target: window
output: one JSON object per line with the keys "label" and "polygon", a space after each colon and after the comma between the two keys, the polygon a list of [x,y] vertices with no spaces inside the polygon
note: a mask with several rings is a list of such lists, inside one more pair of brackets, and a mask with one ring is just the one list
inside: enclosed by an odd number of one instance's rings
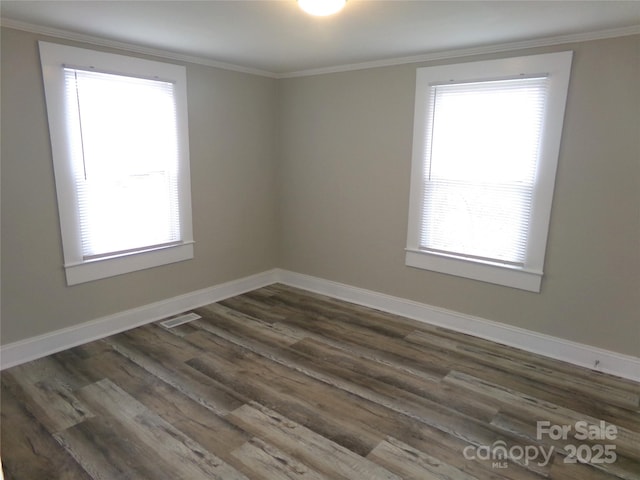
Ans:
{"label": "window", "polygon": [[70,285],[193,258],[190,194],[189,159],[187,135],[186,74],[184,67],[66,46],[39,42],[48,113],[67,281]]}
{"label": "window", "polygon": [[418,69],[417,74],[410,208],[406,261],[407,265],[537,292],[540,291],[552,198],[569,78],[572,52],[557,53]]}

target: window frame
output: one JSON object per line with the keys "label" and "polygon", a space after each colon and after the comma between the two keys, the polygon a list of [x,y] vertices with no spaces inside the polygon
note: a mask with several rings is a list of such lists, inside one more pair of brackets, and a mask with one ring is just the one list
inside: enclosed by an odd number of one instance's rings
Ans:
{"label": "window frame", "polygon": [[[540,292],[557,166],[561,140],[573,51],[552,53],[457,64],[418,68],[416,72],[416,85],[412,161],[407,242],[405,253],[405,265],[534,292]],[[478,82],[532,75],[548,74],[549,87],[544,117],[540,155],[536,171],[526,259],[522,266],[435,252],[428,252],[420,248],[420,233],[423,220],[423,204],[425,157],[426,139],[431,85],[449,82]]]}
{"label": "window frame", "polygon": [[[192,259],[194,255],[192,225],[188,131],[187,91],[186,68],[183,66],[40,41],[39,46],[51,143],[66,279],[69,286],[162,265]],[[98,70],[120,75],[159,79],[174,82],[175,90],[178,149],[178,190],[181,239],[179,243],[92,259],[83,259],[76,187],[71,159],[71,147],[67,129],[64,72],[64,65],[73,67]]]}

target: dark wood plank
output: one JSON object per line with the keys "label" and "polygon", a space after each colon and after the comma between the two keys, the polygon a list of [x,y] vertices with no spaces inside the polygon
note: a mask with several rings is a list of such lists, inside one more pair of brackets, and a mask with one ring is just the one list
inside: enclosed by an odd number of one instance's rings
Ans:
{"label": "dark wood plank", "polygon": [[637,411],[640,407],[640,397],[637,393],[603,384],[597,390],[593,392],[593,381],[567,374],[534,362],[525,361],[521,358],[514,358],[503,352],[497,352],[472,346],[451,340],[443,341],[443,339],[423,332],[413,332],[405,338],[410,342],[425,346],[432,350],[453,352],[459,362],[463,359],[468,363],[475,362],[485,366],[510,372],[516,372],[522,377],[539,381],[543,380],[545,384],[571,389],[575,395],[588,395],[604,402]]}
{"label": "dark wood plank", "polygon": [[[238,394],[256,401],[278,411],[285,412],[293,419],[356,452],[365,456],[380,440],[380,433],[371,425],[375,420],[370,414],[367,422],[353,421],[357,416],[356,411],[367,408],[354,398],[334,390],[311,378],[307,378],[297,372],[288,370],[274,362],[260,358],[250,352],[244,353],[221,340],[206,339],[208,345],[215,341],[216,351],[193,359],[188,362],[190,366],[219,382],[231,386]],[[226,349],[235,352],[229,355],[220,355]],[[233,363],[227,361],[225,357],[233,357]]]}
{"label": "dark wood plank", "polygon": [[468,480],[476,480],[476,478],[462,471],[457,468],[447,464],[396,439],[389,437],[381,443],[368,455],[368,458],[396,473],[406,480],[440,480],[445,479]]}
{"label": "dark wood plank", "polygon": [[[89,475],[55,440],[49,433],[26,408],[24,404],[16,399],[5,386],[3,380],[2,384],[1,409],[1,453],[6,480],[12,479],[47,480],[53,479],[66,480],[92,480]],[[5,372],[2,376],[4,380]]]}
{"label": "dark wood plank", "polygon": [[142,338],[138,338],[137,331],[126,334],[121,334],[108,340],[115,351],[147,371],[178,390],[184,395],[218,415],[224,415],[236,407],[239,400],[232,395],[221,385],[179,360],[183,357],[183,352],[176,353],[173,347],[162,350],[148,346]]}
{"label": "dark wood plank", "polygon": [[[95,480],[201,478],[250,479],[318,479],[559,480],[640,480],[640,384],[480,339],[284,285],[276,284],[194,310],[203,318],[169,330],[153,323],[2,372],[1,452],[8,480]],[[595,438],[575,443],[591,450],[607,442],[615,448],[616,462],[568,463],[569,440],[537,436],[536,423],[541,419],[556,425],[574,425],[579,421],[616,425],[617,437],[606,442]],[[517,454],[525,449],[545,449],[544,462],[530,461]],[[474,455],[482,449],[495,454],[501,446],[509,450],[506,458]]]}
{"label": "dark wood plank", "polygon": [[[250,436],[227,421],[223,416],[217,415],[181,392],[126,358],[112,351],[106,352],[87,361],[89,367],[101,372],[112,382],[120,387],[144,406],[211,451],[215,451],[226,460],[230,451],[248,441]],[[232,410],[244,403],[232,397],[231,401],[226,405]]]}
{"label": "dark wood plank", "polygon": [[16,398],[25,405],[28,409],[51,434],[58,431],[63,430],[94,416],[90,409],[75,397],[70,388],[54,376],[40,379],[28,366],[21,366],[9,373],[4,374],[3,382]]}
{"label": "dark wood plank", "polygon": [[[453,371],[443,381],[465,386],[471,394],[482,395],[493,399],[501,406],[501,410],[508,412],[517,412],[518,418],[529,419],[536,418],[545,420],[555,425],[567,425],[575,427],[577,422],[586,422],[585,428],[592,426],[599,428],[601,420],[590,417],[582,413],[520,394],[502,386],[493,384],[459,372]],[[624,454],[628,454],[633,457],[640,457],[640,433],[631,431],[624,428],[615,426],[617,432],[614,439],[606,441],[615,445],[618,451]],[[532,428],[536,425],[532,424]]]}
{"label": "dark wood plank", "polygon": [[382,467],[356,454],[350,450],[280,415],[276,412],[253,402],[249,405],[243,406],[230,414],[230,419],[247,430],[299,458],[330,478],[381,480],[400,480],[400,478]]}
{"label": "dark wood plank", "polygon": [[[130,439],[127,443],[140,449],[137,458],[145,463],[149,470],[159,465],[167,478],[244,480],[248,478],[198,443],[151,411],[109,380],[106,379],[78,390],[78,395],[98,413],[105,418],[111,419],[118,426],[112,431],[125,438]],[[83,440],[61,431],[58,435],[70,451],[77,452],[87,447]],[[90,468],[91,454],[76,455],[77,461],[87,461],[87,468]],[[132,471],[132,478],[136,478]]]}
{"label": "dark wood plank", "polygon": [[252,479],[261,479],[265,480],[280,479],[285,479],[320,480],[324,480],[328,478],[293,458],[274,446],[254,437],[231,453],[249,470]]}
{"label": "dark wood plank", "polygon": [[[247,396],[259,399],[260,403],[264,404],[312,430],[351,450],[364,456],[382,439],[384,434],[392,435],[426,451],[447,459],[454,465],[473,471],[479,470],[486,474],[491,468],[490,461],[483,465],[466,461],[462,455],[463,448],[468,446],[466,435],[476,439],[479,433],[464,425],[459,431],[447,427],[447,432],[390,409],[380,404],[356,397],[339,389],[323,387],[311,378],[306,379],[294,371],[288,371],[273,363],[220,338],[202,333],[192,339],[204,348],[210,342],[214,351],[221,353],[222,358],[218,359],[211,352],[206,358],[190,360],[191,365],[217,378],[223,383],[236,383],[238,390]],[[495,478],[510,478],[514,480],[537,478],[535,474],[512,464],[511,469],[503,475]],[[233,365],[224,363],[224,358],[233,358]],[[241,375],[233,373],[233,368],[240,368]],[[486,431],[482,434],[493,437],[495,433]],[[275,369],[275,373],[269,373],[270,369]]]}

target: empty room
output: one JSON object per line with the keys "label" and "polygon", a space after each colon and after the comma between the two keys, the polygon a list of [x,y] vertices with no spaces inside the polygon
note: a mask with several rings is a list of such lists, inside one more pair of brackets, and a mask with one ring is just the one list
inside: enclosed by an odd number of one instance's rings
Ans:
{"label": "empty room", "polygon": [[398,479],[437,480],[640,480],[640,1],[378,1],[374,0],[154,1],[1,1],[1,121],[0,474],[3,480]]}

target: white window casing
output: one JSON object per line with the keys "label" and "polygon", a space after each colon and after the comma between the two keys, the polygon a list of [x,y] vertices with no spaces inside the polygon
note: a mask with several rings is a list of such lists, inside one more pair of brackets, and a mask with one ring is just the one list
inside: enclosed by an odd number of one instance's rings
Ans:
{"label": "white window casing", "polygon": [[560,146],[572,57],[571,51],[478,62],[421,68],[417,69],[410,203],[406,255],[406,265],[535,292],[540,291],[556,170]]}
{"label": "white window casing", "polygon": [[51,142],[67,284],[72,285],[193,258],[186,80],[186,69],[182,66],[39,41]]}

